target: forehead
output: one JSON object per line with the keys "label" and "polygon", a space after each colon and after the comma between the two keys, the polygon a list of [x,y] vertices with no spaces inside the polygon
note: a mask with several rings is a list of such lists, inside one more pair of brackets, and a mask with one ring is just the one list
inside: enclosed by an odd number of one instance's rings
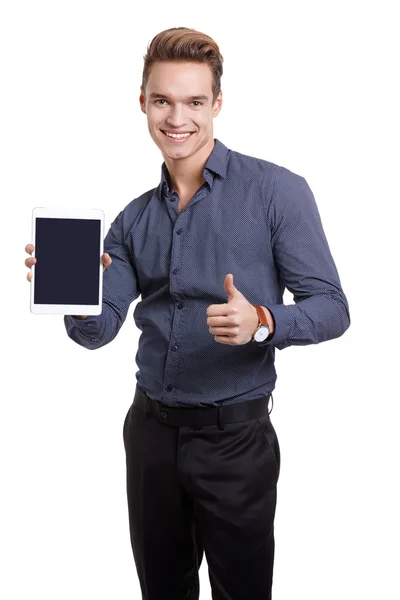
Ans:
{"label": "forehead", "polygon": [[148,94],[153,93],[174,97],[185,96],[211,95],[212,91],[212,74],[211,69],[208,64],[188,62],[156,62],[151,67],[147,83],[147,90]]}

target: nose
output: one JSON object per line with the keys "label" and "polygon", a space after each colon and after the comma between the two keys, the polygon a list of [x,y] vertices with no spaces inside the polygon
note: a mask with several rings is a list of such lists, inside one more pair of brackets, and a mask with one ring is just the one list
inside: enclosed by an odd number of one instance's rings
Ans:
{"label": "nose", "polygon": [[174,129],[182,129],[185,125],[185,120],[182,107],[178,103],[172,108],[170,109],[168,117],[166,121],[169,126]]}

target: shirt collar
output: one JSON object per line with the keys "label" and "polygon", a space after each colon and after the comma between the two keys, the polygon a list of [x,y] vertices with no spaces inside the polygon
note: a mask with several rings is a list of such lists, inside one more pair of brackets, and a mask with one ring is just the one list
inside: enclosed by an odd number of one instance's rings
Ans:
{"label": "shirt collar", "polygon": [[[222,176],[221,177],[226,178],[228,155],[228,148],[216,138],[214,138],[215,143],[213,149],[208,158],[204,168],[203,175],[211,188],[215,174]],[[161,167],[161,181],[160,185],[162,190],[167,193],[170,193],[169,177],[170,176],[164,160]]]}

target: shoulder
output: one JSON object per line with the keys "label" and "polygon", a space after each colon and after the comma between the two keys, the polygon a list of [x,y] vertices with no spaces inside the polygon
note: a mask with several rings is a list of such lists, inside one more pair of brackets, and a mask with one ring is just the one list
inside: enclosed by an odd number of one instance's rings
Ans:
{"label": "shoulder", "polygon": [[231,151],[230,168],[227,173],[232,173],[232,180],[239,176],[246,186],[256,185],[261,194],[268,219],[272,224],[278,223],[284,218],[294,220],[299,218],[303,215],[316,215],[317,209],[314,196],[306,180],[303,176],[283,165],[261,158],[244,154],[236,151]]}
{"label": "shoulder", "polygon": [[245,154],[234,150],[230,150],[229,155],[228,170],[228,174],[234,177],[238,174],[252,181],[259,180],[265,192],[270,196],[276,187],[280,188],[301,185],[305,181],[303,176],[278,163],[265,159]]}

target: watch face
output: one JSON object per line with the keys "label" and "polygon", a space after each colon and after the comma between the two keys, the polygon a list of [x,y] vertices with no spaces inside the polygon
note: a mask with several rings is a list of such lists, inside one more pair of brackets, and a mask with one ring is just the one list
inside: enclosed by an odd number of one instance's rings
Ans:
{"label": "watch face", "polygon": [[268,337],[270,332],[268,326],[260,326],[260,328],[256,331],[254,335],[254,339],[259,342],[262,341],[263,341]]}

